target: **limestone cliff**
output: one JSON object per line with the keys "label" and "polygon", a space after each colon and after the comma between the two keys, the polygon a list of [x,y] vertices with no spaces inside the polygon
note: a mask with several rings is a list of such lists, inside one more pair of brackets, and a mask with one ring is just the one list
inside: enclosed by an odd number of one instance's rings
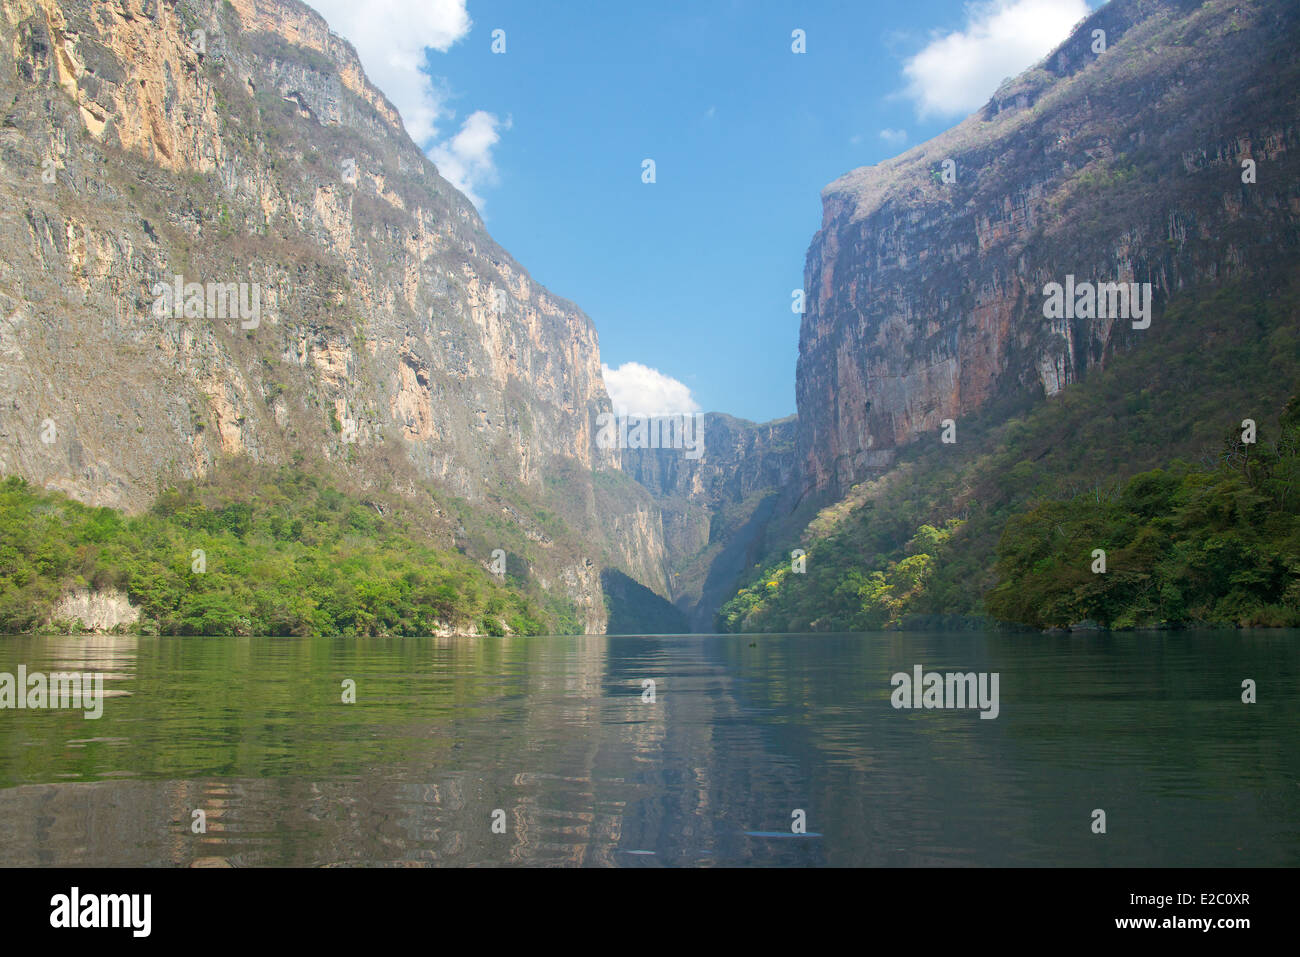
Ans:
{"label": "limestone cliff", "polygon": [[[535,577],[585,608],[589,631],[603,629],[599,566],[608,562],[666,593],[660,521],[649,498],[629,482],[597,483],[597,473],[618,476],[619,452],[596,447],[594,418],[608,408],[595,327],[577,307],[545,290],[489,236],[473,206],[442,177],[404,130],[393,106],[367,81],[353,49],[298,0],[0,0],[0,239],[5,251],[0,273],[0,474],[18,474],[91,503],[140,509],[170,480],[207,474],[227,455],[268,463],[317,458],[362,486],[378,484],[468,502],[480,516],[506,521],[532,550]],[[465,547],[453,518],[438,506],[429,521],[444,524],[447,542]],[[564,525],[548,526],[562,492]]]}
{"label": "limestone cliff", "polygon": [[1294,255],[1300,240],[1299,122],[1300,6],[1281,0],[1113,0],[1080,23],[1069,39],[1037,66],[1003,85],[987,106],[948,132],[882,164],[853,171],[823,190],[824,221],[808,252],[805,279],[809,305],[802,324],[797,375],[800,462],[805,488],[828,500],[889,465],[897,446],[926,436],[937,441],[942,420],[958,418],[1000,394],[1027,390],[1050,396],[1115,353],[1141,344],[1142,331],[1126,318],[1045,318],[1043,289],[1050,283],[1150,282],[1156,322],[1169,294],[1204,283],[1246,277]]}

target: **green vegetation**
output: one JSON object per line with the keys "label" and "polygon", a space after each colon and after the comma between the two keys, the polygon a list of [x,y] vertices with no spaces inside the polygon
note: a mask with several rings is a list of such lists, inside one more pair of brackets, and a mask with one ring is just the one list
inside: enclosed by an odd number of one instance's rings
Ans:
{"label": "green vegetation", "polygon": [[13,476],[0,483],[0,633],[30,632],[43,629],[57,600],[71,588],[121,589],[142,612],[136,629],[144,633],[211,635],[271,635],[416,636],[475,625],[480,632],[531,634],[571,630],[574,612],[497,582],[473,560],[436,546],[416,525],[391,508],[344,494],[317,476],[287,466],[271,473],[242,472],[242,482],[192,483],[163,492],[150,512],[133,518],[111,509],[87,507],[58,493],[44,492]]}
{"label": "green vegetation", "polygon": [[[772,550],[718,615],[717,628],[728,631],[790,631],[983,625],[989,615],[1036,626],[1093,620],[1119,627],[1135,623],[1194,621],[1285,624],[1298,596],[1278,577],[1287,566],[1295,577],[1294,493],[1283,501],[1263,482],[1287,482],[1286,425],[1273,426],[1300,378],[1300,278],[1293,271],[1286,282],[1224,285],[1211,295],[1183,295],[1156,317],[1139,346],[1108,358],[1105,367],[1047,400],[1022,393],[1004,395],[959,422],[957,445],[923,438],[902,449],[892,470],[772,538]],[[1107,548],[1110,572],[1087,585],[1108,595],[1099,605],[1057,594],[1064,584],[1050,580],[1067,555],[1045,550],[1042,566],[1016,564],[1033,552],[1028,540],[1055,509],[1077,521],[1077,534],[1114,533],[1085,548],[1075,570],[1090,578],[1091,549]],[[1144,522],[1127,512],[1137,491],[1126,484],[1152,469],[1168,469],[1179,487],[1168,489],[1159,541],[1184,544],[1159,568],[1144,569],[1167,595],[1156,601],[1147,584],[1124,585],[1138,553],[1125,552]],[[1253,468],[1264,468],[1263,436],[1279,434],[1277,476],[1226,477],[1220,457],[1223,435],[1246,417],[1258,421],[1262,443],[1252,452]],[[1218,550],[1216,561],[1245,563],[1233,587],[1202,582],[1194,549]],[[1235,500],[1240,527],[1197,517],[1202,495]],[[1059,604],[1033,609],[1011,602],[1017,587]],[[806,549],[806,574],[791,574],[790,551]],[[1083,501],[1099,503],[1103,513],[1084,520]]]}
{"label": "green vegetation", "polygon": [[1280,440],[1247,444],[1235,433],[1214,470],[1178,465],[1137,475],[1115,494],[1082,494],[1067,501],[1047,501],[1008,522],[998,548],[998,585],[987,598],[987,608],[995,617],[1038,627],[1066,627],[1086,620],[1110,627],[1147,626],[1176,622],[1254,626],[1300,626],[1300,396],[1296,396],[1282,415]]}
{"label": "green vegetation", "polygon": [[893,561],[886,555],[878,556],[873,568],[856,567],[850,556],[842,552],[844,540],[836,540],[818,551],[818,562],[829,560],[844,571],[832,588],[787,588],[788,599],[781,600],[781,589],[796,582],[793,562],[772,569],[755,584],[743,589],[723,609],[720,619],[726,630],[748,630],[763,619],[755,612],[772,617],[774,608],[779,608],[782,622],[775,630],[796,630],[797,623],[806,621],[812,629],[877,630],[898,623],[923,594],[940,554],[963,520],[953,518],[941,529],[927,524],[920,527],[903,548],[904,555]]}
{"label": "green vegetation", "polygon": [[1113,167],[1105,163],[1099,163],[1081,170],[1072,180],[1080,189],[1101,192],[1134,180],[1138,175],[1138,169],[1132,165]]}

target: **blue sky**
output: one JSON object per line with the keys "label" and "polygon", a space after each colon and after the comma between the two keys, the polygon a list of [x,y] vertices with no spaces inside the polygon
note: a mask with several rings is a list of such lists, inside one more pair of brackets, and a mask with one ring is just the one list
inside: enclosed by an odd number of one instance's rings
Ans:
{"label": "blue sky", "polygon": [[[577,303],[597,323],[608,388],[616,404],[637,412],[722,411],[761,422],[793,413],[799,317],[791,311],[791,292],[802,285],[804,256],[821,219],[820,189],[855,167],[877,163],[946,129],[987,99],[999,82],[1046,55],[1097,0],[909,0],[905,2],[785,2],[781,0],[697,0],[643,4],[587,0],[307,0],[356,46],[368,74],[400,110],[409,130],[449,178],[476,202],[494,237],[550,290]],[[642,182],[645,159],[655,161],[655,183]],[[806,53],[794,53],[794,30],[804,31]]]}

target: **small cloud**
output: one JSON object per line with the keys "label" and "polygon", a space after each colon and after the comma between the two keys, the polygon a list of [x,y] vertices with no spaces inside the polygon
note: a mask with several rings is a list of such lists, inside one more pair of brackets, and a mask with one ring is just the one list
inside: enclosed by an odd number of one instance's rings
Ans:
{"label": "small cloud", "polygon": [[466,9],[466,0],[369,0],[363,3],[352,0],[307,0],[326,20],[331,29],[352,43],[370,80],[385,94],[397,109],[411,138],[422,145],[437,136],[437,123],[445,117],[446,94],[424,69],[427,48],[444,52],[469,33],[472,24]]}
{"label": "small cloud", "polygon": [[901,146],[907,141],[908,135],[905,130],[899,129],[885,128],[880,131],[879,136],[887,145],[895,147]]}
{"label": "small cloud", "polygon": [[716,106],[710,106],[705,112],[705,117],[712,120],[716,115]]}
{"label": "small cloud", "polygon": [[637,362],[625,362],[616,369],[602,363],[602,375],[616,415],[671,415],[693,413],[703,411],[694,399],[688,386],[678,380]]}
{"label": "small cloud", "polygon": [[907,84],[904,94],[914,101],[919,117],[966,115],[984,104],[1005,77],[1013,76],[1038,61],[1068,36],[1072,28],[1090,13],[1086,0],[990,0],[968,6],[966,28],[937,37],[905,63],[903,71]]}
{"label": "small cloud", "polygon": [[482,187],[496,184],[498,177],[491,150],[500,141],[500,131],[509,130],[512,124],[508,117],[503,123],[496,115],[481,110],[473,113],[465,120],[459,132],[448,141],[437,145],[430,150],[430,156],[438,166],[440,174],[468,197],[481,212],[484,204],[478,190]]}
{"label": "small cloud", "polygon": [[408,134],[434,160],[443,176],[481,210],[484,205],[480,190],[498,181],[492,150],[512,123],[482,110],[468,115],[455,135],[444,139],[439,127],[456,116],[447,105],[452,96],[444,82],[426,71],[428,51],[446,52],[473,27],[463,0],[307,0],[326,20],[332,29],[353,44],[370,81],[376,85],[397,108]]}

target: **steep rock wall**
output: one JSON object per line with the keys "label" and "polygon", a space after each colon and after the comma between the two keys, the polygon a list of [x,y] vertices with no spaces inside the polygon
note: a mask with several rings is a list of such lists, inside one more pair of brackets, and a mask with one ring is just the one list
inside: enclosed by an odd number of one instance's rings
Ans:
{"label": "steep rock wall", "polygon": [[[538,572],[588,610],[588,630],[604,627],[597,565],[610,556],[640,581],[664,589],[662,540],[643,500],[598,499],[593,475],[619,468],[619,452],[596,447],[595,417],[608,409],[595,326],[575,305],[548,292],[490,238],[473,206],[442,177],[405,132],[395,109],[366,79],[353,49],[298,0],[0,0],[0,185],[2,258],[0,272],[0,469],[93,503],[139,510],[170,481],[207,474],[227,455],[272,463],[321,458],[357,482],[410,488],[429,483],[492,514],[507,513],[548,556]],[[257,310],[176,315],[158,298],[175,278],[240,291]],[[558,477],[575,469],[585,478],[568,488],[570,531],[557,538],[512,500],[546,507],[557,498]]]}
{"label": "steep rock wall", "polygon": [[[1248,275],[1294,255],[1300,240],[1300,177],[1297,173],[1300,7],[1280,0],[1187,2],[1183,0],[1114,0],[1087,18],[1064,44],[1039,65],[1004,85],[986,107],[946,133],[881,164],[852,171],[823,190],[824,223],[809,248],[805,276],[809,304],[802,323],[797,378],[802,494],[833,500],[857,482],[889,467],[898,445],[924,438],[937,441],[942,421],[978,408],[999,394],[1024,391],[1050,396],[1119,349],[1140,346],[1142,333],[1126,319],[1050,319],[1043,316],[1044,286],[1067,281],[1151,283],[1157,323],[1161,304],[1172,291]],[[1257,182],[1242,183],[1244,158],[1257,163]]]}

